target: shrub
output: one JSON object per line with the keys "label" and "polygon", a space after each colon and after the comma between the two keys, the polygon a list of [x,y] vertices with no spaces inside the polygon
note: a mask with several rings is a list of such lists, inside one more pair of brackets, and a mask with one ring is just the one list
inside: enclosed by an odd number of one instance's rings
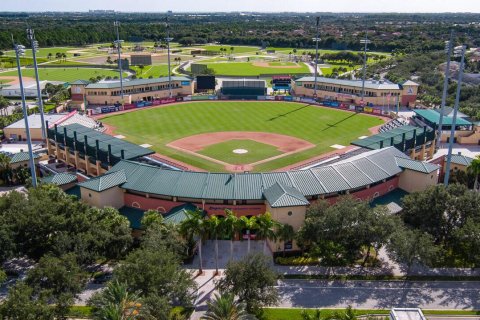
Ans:
{"label": "shrub", "polygon": [[280,265],[292,266],[311,265],[315,265],[319,262],[318,258],[301,256],[303,257],[277,257],[274,262]]}

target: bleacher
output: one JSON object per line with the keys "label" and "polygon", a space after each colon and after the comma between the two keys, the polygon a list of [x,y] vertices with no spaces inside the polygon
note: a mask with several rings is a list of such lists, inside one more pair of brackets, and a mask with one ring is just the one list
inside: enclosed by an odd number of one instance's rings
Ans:
{"label": "bleacher", "polygon": [[396,128],[401,127],[407,125],[409,125],[409,122],[406,120],[402,118],[398,118],[390,121],[381,126],[379,130],[380,133],[387,132]]}
{"label": "bleacher", "polygon": [[76,114],[62,122],[58,125],[65,126],[72,124],[78,124],[88,128],[100,131],[104,130],[97,121],[85,115],[84,115],[77,113]]}

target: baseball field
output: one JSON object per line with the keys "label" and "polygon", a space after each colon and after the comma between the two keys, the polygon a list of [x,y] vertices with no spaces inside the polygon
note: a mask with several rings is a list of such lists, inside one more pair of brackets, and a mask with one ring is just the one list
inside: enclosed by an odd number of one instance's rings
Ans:
{"label": "baseball field", "polygon": [[150,144],[152,149],[161,155],[184,163],[197,168],[214,172],[225,171],[250,171],[263,172],[283,168],[349,145],[351,141],[370,134],[369,128],[381,125],[384,121],[377,117],[297,103],[285,102],[215,102],[208,101],[184,103],[134,111],[105,117],[100,120],[116,135],[124,135],[125,139],[137,144]]}
{"label": "baseball field", "polygon": [[[40,80],[60,81],[69,82],[81,79],[83,80],[87,80],[93,77],[101,76],[103,78],[109,76],[113,77],[115,76],[119,76],[119,72],[114,70],[94,68],[85,68],[80,67],[76,68],[39,68],[39,74]],[[35,77],[34,69],[31,68],[27,69],[22,69],[22,75],[25,77]],[[9,71],[0,73],[0,77],[5,76],[16,76],[18,75],[17,71]],[[125,72],[123,76],[128,76]]]}

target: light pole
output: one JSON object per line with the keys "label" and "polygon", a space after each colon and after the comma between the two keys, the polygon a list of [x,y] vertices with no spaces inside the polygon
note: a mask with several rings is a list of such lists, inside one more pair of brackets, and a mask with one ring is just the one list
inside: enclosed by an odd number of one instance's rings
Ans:
{"label": "light pole", "polygon": [[441,105],[441,109],[439,121],[438,126],[438,130],[436,144],[436,149],[438,149],[440,145],[440,141],[442,136],[443,118],[446,104],[448,85],[450,74],[451,55],[453,50],[453,39],[454,33],[452,29],[450,36],[450,40],[446,42],[446,46],[445,49],[447,53],[447,61],[445,75],[443,90]]}
{"label": "light pole", "polygon": [[23,56],[25,53],[25,46],[16,44],[14,44],[14,49],[16,54],[16,58],[18,74],[19,79],[20,91],[22,103],[22,109],[24,118],[26,134],[28,148],[29,158],[30,171],[31,171],[32,185],[35,189],[37,185],[35,165],[34,160],[31,141],[30,131],[28,121],[28,114],[26,106],[22,75],[21,70],[20,60],[19,56]]}
{"label": "light pole", "polygon": [[315,73],[314,88],[314,92],[313,96],[315,100],[317,97],[317,90],[318,70],[318,53],[319,41],[321,40],[319,37],[319,23],[320,17],[316,17],[316,37],[312,39],[314,40],[316,44],[315,64]]}
{"label": "light pole", "polygon": [[168,79],[169,85],[168,83],[169,91],[169,96],[171,99],[172,95],[171,76],[171,68],[170,49],[170,42],[174,39],[170,37],[170,27],[168,21],[168,15],[166,18],[166,36],[165,40],[167,44],[167,48],[168,64]]}
{"label": "light pole", "polygon": [[464,44],[462,47],[462,55],[459,73],[457,87],[456,98],[454,108],[454,112],[452,120],[451,131],[450,135],[448,152],[446,168],[445,170],[444,185],[448,187],[450,173],[451,159],[454,139],[456,123],[457,115],[459,106],[461,90],[462,81],[465,61],[465,57],[466,47]]}
{"label": "light pole", "polygon": [[362,84],[361,99],[362,103],[364,103],[365,91],[366,71],[367,62],[367,58],[368,44],[372,42],[369,40],[368,39],[368,32],[366,29],[365,34],[365,39],[360,40],[360,44],[364,44],[364,58],[363,69]]}
{"label": "light pole", "polygon": [[121,46],[124,41],[120,39],[119,34],[119,30],[120,22],[115,20],[114,25],[115,29],[117,38],[116,42],[115,40],[114,42],[117,48],[118,58],[118,66],[120,74],[121,97],[121,102],[123,106],[124,103],[124,99],[123,80],[122,61],[121,60]]}
{"label": "light pole", "polygon": [[38,105],[40,113],[41,122],[41,126],[42,140],[46,142],[46,132],[44,114],[43,100],[42,98],[39,77],[38,68],[37,64],[36,53],[39,47],[38,43],[35,39],[34,29],[26,29],[27,37],[31,44],[32,54],[34,66],[36,82],[37,89]]}

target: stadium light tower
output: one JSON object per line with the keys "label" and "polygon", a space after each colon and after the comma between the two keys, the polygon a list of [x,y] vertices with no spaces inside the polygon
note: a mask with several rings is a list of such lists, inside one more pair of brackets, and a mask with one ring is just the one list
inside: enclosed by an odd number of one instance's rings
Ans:
{"label": "stadium light tower", "polygon": [[174,39],[170,37],[170,28],[168,20],[168,15],[166,18],[166,36],[165,40],[167,44],[168,67],[168,77],[169,95],[170,99],[172,96],[171,74],[171,68],[170,49],[170,42]]}
{"label": "stadium light tower", "polygon": [[316,17],[316,37],[312,39],[314,40],[316,44],[315,64],[315,73],[314,88],[314,92],[313,96],[315,100],[317,97],[317,90],[318,70],[318,53],[319,41],[321,40],[319,37],[319,23],[320,17]]}
{"label": "stadium light tower", "polygon": [[441,109],[439,121],[438,126],[438,131],[436,145],[436,149],[439,149],[441,137],[442,135],[443,119],[446,102],[450,72],[451,57],[454,43],[453,42],[454,33],[452,29],[450,36],[450,40],[445,42],[445,50],[447,54],[447,61],[445,75],[443,90],[441,105]]}
{"label": "stadium light tower", "polygon": [[45,141],[46,139],[46,132],[44,114],[43,100],[42,98],[39,77],[38,68],[37,64],[36,53],[39,48],[38,42],[35,38],[34,30],[30,28],[26,30],[27,34],[27,37],[31,44],[32,54],[34,66],[36,82],[37,91],[38,105],[40,113],[41,122],[41,126],[42,140]]}
{"label": "stadium light tower", "polygon": [[25,46],[14,43],[14,48],[16,56],[17,68],[20,88],[22,104],[22,108],[25,125],[26,134],[28,149],[29,158],[29,162],[32,180],[32,185],[35,189],[37,185],[35,165],[32,148],[30,132],[28,121],[28,114],[25,99],[25,94],[23,84],[22,74],[21,70],[20,59],[19,57],[25,55]]}
{"label": "stadium light tower", "polygon": [[118,60],[118,64],[120,75],[121,94],[121,98],[122,106],[124,103],[124,98],[123,79],[122,63],[121,58],[121,46],[124,41],[120,39],[119,34],[119,30],[120,22],[118,21],[114,21],[114,25],[116,33],[117,39],[118,40],[114,41],[116,48],[117,46]]}
{"label": "stadium light tower", "polygon": [[364,102],[365,92],[366,71],[367,62],[367,58],[368,44],[372,43],[371,42],[368,38],[368,30],[365,30],[365,39],[360,40],[360,44],[364,44],[364,58],[363,69],[362,84],[361,99],[362,103]]}
{"label": "stadium light tower", "polygon": [[463,76],[465,61],[466,46],[464,44],[462,47],[462,54],[457,86],[456,98],[454,108],[454,112],[452,120],[451,131],[450,135],[448,152],[447,161],[444,180],[444,185],[448,187],[450,173],[451,159],[453,146],[455,131],[457,116],[459,105],[460,100],[461,88]]}

